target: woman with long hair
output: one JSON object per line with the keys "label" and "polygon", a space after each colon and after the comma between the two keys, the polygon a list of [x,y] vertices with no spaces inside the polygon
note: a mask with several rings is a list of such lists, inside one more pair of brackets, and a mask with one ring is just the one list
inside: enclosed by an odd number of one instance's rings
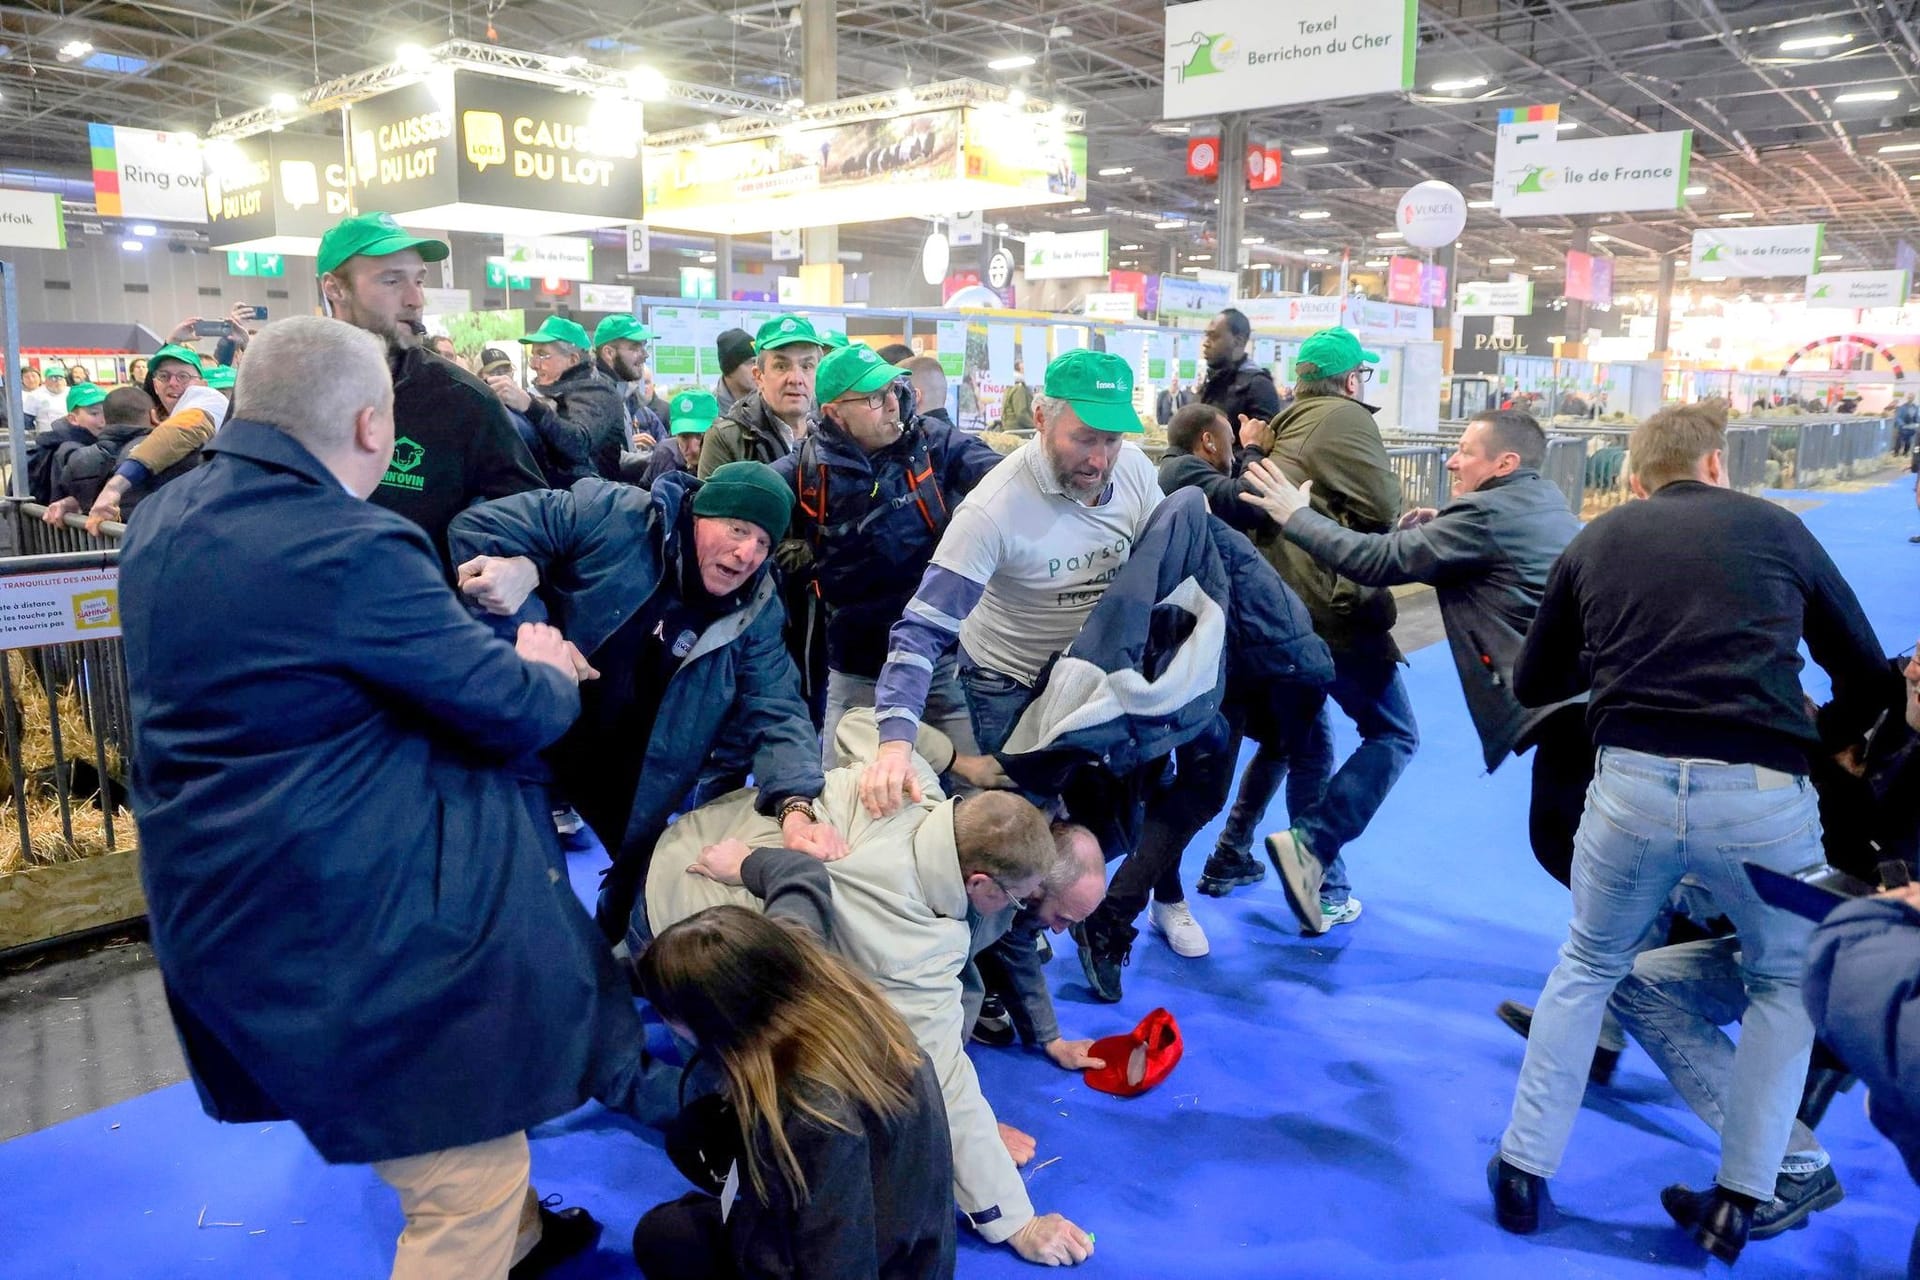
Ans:
{"label": "woman with long hair", "polygon": [[661,932],[639,961],[640,989],[672,1029],[712,1057],[724,1082],[732,1159],[714,1158],[710,1141],[700,1163],[723,1185],[718,1197],[698,1191],[650,1210],[634,1231],[634,1254],[648,1280],[702,1277],[816,1277],[915,1280],[952,1277],[956,1263],[950,1139],[937,1079],[900,1017],[869,982],[805,932],[741,907],[719,905]]}

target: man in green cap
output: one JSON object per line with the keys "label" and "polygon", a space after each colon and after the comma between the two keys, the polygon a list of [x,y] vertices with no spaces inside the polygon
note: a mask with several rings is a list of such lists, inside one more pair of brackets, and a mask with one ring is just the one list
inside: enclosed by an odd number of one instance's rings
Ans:
{"label": "man in green cap", "polygon": [[107,393],[91,382],[81,382],[66,392],[65,403],[66,413],[30,439],[28,453],[28,488],[34,500],[44,505],[54,501],[57,459],[63,449],[87,446],[96,441],[105,424],[102,406],[107,398]]}
{"label": "man in green cap", "polygon": [[644,455],[662,438],[665,426],[649,395],[643,395],[643,385],[647,380],[648,343],[656,336],[632,315],[614,314],[602,320],[593,332],[594,351],[598,369],[616,387],[626,414],[630,448]]}
{"label": "man in green cap", "polygon": [[498,620],[550,617],[600,674],[583,686],[582,715],[564,739],[547,753],[557,782],[612,856],[596,915],[610,943],[625,937],[636,952],[649,935],[635,904],[656,842],[699,778],[723,732],[749,745],[761,812],[781,820],[786,846],[828,857],[845,852],[838,833],[814,820],[810,804],[824,785],[817,739],[782,639],[785,617],[769,555],[791,522],[792,494],[786,483],[765,464],[739,461],[700,480],[687,473],[666,474],[651,489],[588,478],[565,490],[548,490],[478,505],[456,517],[450,531],[465,596]]}
{"label": "man in green cap", "polygon": [[688,389],[676,394],[669,403],[668,439],[656,445],[639,471],[636,480],[643,488],[652,488],[663,476],[677,472],[690,472],[697,468],[705,434],[720,417],[721,411],[716,398],[709,392],[699,389]]}
{"label": "man in green cap", "polygon": [[830,344],[804,316],[781,316],[765,322],[756,334],[754,364],[755,392],[737,401],[706,436],[700,467],[702,477],[728,462],[746,459],[770,464],[792,452],[807,430],[814,403],[815,375]]}
{"label": "man in green cap", "polygon": [[42,370],[40,386],[24,397],[25,412],[31,418],[36,429],[47,430],[63,418],[67,410],[65,403],[68,387],[65,368],[60,365],[49,365]]}
{"label": "man in green cap", "polygon": [[[875,816],[893,813],[904,795],[921,798],[911,767],[912,740],[927,705],[931,674],[957,645],[977,746],[991,755],[1005,744],[1043,668],[1071,643],[1121,567],[1162,497],[1153,463],[1126,439],[1145,430],[1133,402],[1133,370],[1115,354],[1077,349],[1051,361],[1034,408],[1038,432],[986,477],[954,516],[914,594],[888,637],[888,660],[877,681],[876,700],[882,745],[862,784],[863,801]],[[1089,983],[1103,1001],[1120,999],[1120,975],[1137,932],[1132,921],[1153,897],[1151,924],[1181,956],[1206,955],[1208,940],[1186,905],[1178,874],[1178,851],[1138,849],[1122,864],[1101,907],[1073,928]]]}
{"label": "man in green cap", "polygon": [[570,319],[550,314],[536,331],[520,338],[534,382],[534,393],[530,393],[509,374],[491,374],[486,382],[507,408],[526,417],[555,458],[584,460],[595,475],[608,480],[619,478],[620,455],[627,443],[627,422],[617,386],[598,372],[591,357],[592,345],[584,327]]}
{"label": "man in green cap", "polygon": [[[1327,693],[1359,730],[1361,746],[1325,780],[1322,802],[1305,815],[1290,815],[1291,829],[1268,838],[1267,847],[1294,909],[1308,933],[1323,933],[1360,915],[1341,854],[1345,845],[1361,835],[1418,747],[1414,709],[1397,669],[1403,658],[1390,631],[1398,615],[1391,592],[1334,575],[1276,525],[1261,530],[1255,542],[1308,607],[1316,630],[1333,652],[1336,676]],[[1311,507],[1345,528],[1368,535],[1392,531],[1402,512],[1402,495],[1369,406],[1360,398],[1381,356],[1364,348],[1352,331],[1337,326],[1309,336],[1296,355],[1295,401],[1265,426],[1250,422],[1241,440],[1257,456],[1269,456],[1295,484],[1311,481]],[[1248,830],[1270,804],[1285,771],[1262,750],[1247,766],[1228,831]],[[1209,861],[1206,874],[1213,882],[1252,883],[1264,874],[1246,849],[1221,848]]]}
{"label": "man in green cap", "polygon": [[330,314],[385,341],[394,387],[395,448],[391,467],[368,500],[412,520],[428,533],[444,560],[447,555],[447,527],[453,516],[475,502],[541,488],[545,482],[500,400],[470,373],[426,349],[422,314],[427,263],[445,260],[451,251],[445,242],[408,233],[388,213],[364,212],[342,220],[323,236],[317,254],[322,297]]}
{"label": "man in green cap", "polygon": [[[819,365],[815,382],[821,420],[795,453],[773,464],[792,484],[799,503],[795,532],[811,549],[815,583],[826,608],[827,685],[822,764],[835,766],[835,727],[849,709],[874,706],[875,684],[886,661],[889,629],[900,617],[960,502],[1002,459],[991,447],[945,422],[923,416],[903,423],[897,384],[908,376],[862,343],[832,351]],[[928,720],[966,756],[974,753],[970,715],[950,655],[934,670],[927,701]]]}

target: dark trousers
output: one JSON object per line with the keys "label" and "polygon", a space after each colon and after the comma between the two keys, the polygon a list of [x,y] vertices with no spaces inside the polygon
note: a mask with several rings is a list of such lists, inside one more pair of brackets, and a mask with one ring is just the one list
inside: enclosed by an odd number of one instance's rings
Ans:
{"label": "dark trousers", "polygon": [[1570,886],[1575,834],[1579,826],[1594,773],[1595,753],[1585,722],[1585,705],[1581,704],[1561,708],[1542,721],[1531,737],[1534,745],[1529,816],[1529,834],[1534,855],[1541,866],[1560,883]]}
{"label": "dark trousers", "polygon": [[646,1280],[732,1280],[740,1275],[731,1252],[718,1198],[696,1190],[650,1209],[635,1227],[632,1243],[635,1260]]}

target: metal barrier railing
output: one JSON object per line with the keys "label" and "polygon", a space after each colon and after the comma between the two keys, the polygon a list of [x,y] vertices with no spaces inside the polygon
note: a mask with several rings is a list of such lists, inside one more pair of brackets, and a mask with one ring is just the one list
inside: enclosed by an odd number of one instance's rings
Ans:
{"label": "metal barrier railing", "polygon": [[1805,489],[1844,481],[1882,466],[1892,449],[1896,433],[1890,418],[1786,419],[1761,420],[1753,424],[1766,430],[1769,440],[1769,483],[1783,489]]}
{"label": "metal barrier railing", "polygon": [[1578,516],[1585,504],[1587,469],[1586,441],[1575,437],[1554,435],[1548,438],[1542,474],[1565,494],[1571,511]]}
{"label": "metal barrier railing", "polygon": [[[132,755],[132,721],[124,652],[117,630],[111,638],[69,640],[0,652],[0,764],[5,768],[5,808],[0,810],[0,870],[18,858],[18,866],[42,865],[130,846],[135,838],[126,809],[127,767]],[[58,526],[47,525],[40,505],[8,498],[5,510],[19,555],[0,558],[0,578],[11,579],[116,566],[121,525],[108,525],[92,536],[78,517],[68,517]]]}
{"label": "metal barrier railing", "polygon": [[1756,426],[1730,426],[1726,432],[1726,458],[1729,487],[1741,492],[1756,495],[1767,486],[1767,465],[1769,457],[1769,432],[1767,428]]}
{"label": "metal barrier railing", "polygon": [[1445,505],[1449,490],[1445,465],[1448,450],[1439,446],[1389,448],[1387,452],[1390,463],[1401,483],[1405,507],[1439,507]]}

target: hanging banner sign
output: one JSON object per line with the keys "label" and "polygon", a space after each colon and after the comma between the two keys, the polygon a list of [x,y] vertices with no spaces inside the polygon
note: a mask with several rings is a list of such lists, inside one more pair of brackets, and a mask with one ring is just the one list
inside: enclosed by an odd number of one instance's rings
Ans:
{"label": "hanging banner sign", "polygon": [[101,124],[88,125],[97,211],[103,216],[203,224],[206,220],[202,188],[201,142],[194,134],[160,132]]}
{"label": "hanging banner sign", "polygon": [[1218,176],[1220,139],[1216,136],[1190,139],[1187,146],[1186,172],[1189,177],[1202,178],[1213,178]]}
{"label": "hanging banner sign", "polygon": [[580,308],[584,311],[632,314],[635,300],[635,289],[626,286],[582,284],[579,293]]}
{"label": "hanging banner sign", "polygon": [[511,274],[543,279],[586,281],[592,278],[592,243],[586,239],[574,237],[527,237],[508,235],[502,238],[504,250],[499,260]]}
{"label": "hanging banner sign", "polygon": [[1093,292],[1086,295],[1082,313],[1089,319],[1132,321],[1138,318],[1135,295],[1131,293]]}
{"label": "hanging banner sign", "polygon": [[1420,301],[1422,305],[1433,308],[1443,308],[1447,306],[1448,290],[1448,270],[1443,266],[1433,264],[1425,268],[1422,273],[1422,295]]}
{"label": "hanging banner sign", "polygon": [[637,224],[627,228],[626,258],[626,269],[628,274],[639,275],[648,273],[650,269],[650,231],[645,225]]}
{"label": "hanging banner sign", "polygon": [[1390,303],[1417,305],[1421,302],[1423,265],[1418,259],[1405,255],[1398,255],[1390,260],[1388,269],[1387,298]]}
{"label": "hanging banner sign", "polygon": [[1691,159],[1691,130],[1565,141],[1549,136],[1529,137],[1530,132],[1553,133],[1552,124],[1501,126],[1496,153],[1493,196],[1502,217],[1670,209],[1681,207]]}
{"label": "hanging banner sign", "polygon": [[[352,211],[352,191],[344,151],[339,139],[288,133],[263,133],[244,138],[211,140],[203,149],[203,190],[210,242],[214,247],[239,248],[253,247],[316,250],[320,236]],[[283,236],[313,243],[304,246],[284,243]]]}
{"label": "hanging banner sign", "polygon": [[1414,0],[1323,0],[1277,5],[1271,0],[1199,0],[1166,8],[1164,116],[1173,119],[1412,89],[1419,6]]}
{"label": "hanging banner sign", "polygon": [[348,124],[359,205],[391,211],[400,221],[456,230],[497,232],[506,227],[557,232],[630,222],[642,212],[641,111],[638,103],[608,101],[496,76],[464,72],[440,75],[352,104]]}
{"label": "hanging banner sign", "polygon": [[1246,299],[1235,305],[1247,316],[1252,329],[1262,331],[1314,331],[1339,325],[1342,317],[1341,299],[1333,296],[1300,296],[1284,298],[1262,299]]}
{"label": "hanging banner sign", "polygon": [[1247,167],[1247,185],[1249,191],[1261,191],[1279,187],[1282,181],[1283,157],[1280,149],[1255,145],[1249,148]]}
{"label": "hanging banner sign", "polygon": [[31,191],[0,189],[0,245],[61,250],[67,248],[62,198],[56,194]]}
{"label": "hanging banner sign", "polygon": [[1085,278],[1104,278],[1108,272],[1108,230],[1063,233],[1033,233],[1026,238],[1025,275],[1030,280]]}
{"label": "hanging banner sign", "polygon": [[951,220],[949,240],[953,247],[968,247],[977,246],[983,243],[985,226],[984,220],[978,210],[954,214]]}
{"label": "hanging banner sign", "polygon": [[1911,276],[1906,270],[1817,273],[1810,275],[1807,281],[1806,304],[1807,308],[1864,308],[1904,306],[1908,300]]}
{"label": "hanging banner sign", "polygon": [[1595,259],[1591,253],[1570,249],[1566,255],[1564,268],[1565,274],[1564,296],[1572,301],[1592,302],[1592,276]]}
{"label": "hanging banner sign", "polygon": [[1710,276],[1736,278],[1815,275],[1824,240],[1824,224],[1797,224],[1780,226],[1703,228],[1694,233],[1688,274],[1695,278]]}
{"label": "hanging banner sign", "polygon": [[1531,281],[1508,282],[1466,282],[1459,286],[1454,308],[1455,314],[1461,316],[1524,316],[1533,314],[1533,286]]}
{"label": "hanging banner sign", "polygon": [[1228,284],[1215,280],[1163,275],[1159,277],[1157,317],[1162,322],[1184,320],[1208,320],[1232,304],[1232,289]]}
{"label": "hanging banner sign", "polygon": [[1610,309],[1613,301],[1614,293],[1614,276],[1615,260],[1607,257],[1596,257],[1592,265],[1591,274],[1591,304],[1602,309]]}

